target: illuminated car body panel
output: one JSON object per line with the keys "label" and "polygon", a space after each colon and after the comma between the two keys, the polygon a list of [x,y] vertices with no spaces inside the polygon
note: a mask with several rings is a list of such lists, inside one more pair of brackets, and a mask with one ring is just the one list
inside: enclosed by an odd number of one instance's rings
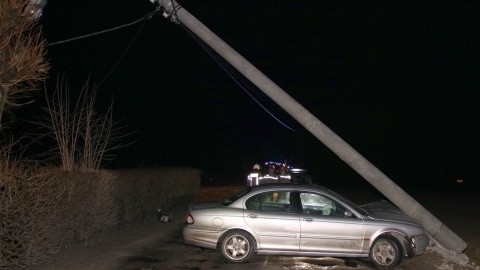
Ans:
{"label": "illuminated car body panel", "polygon": [[424,253],[429,242],[429,238],[426,234],[424,228],[410,219],[396,207],[384,201],[363,206],[358,206],[339,195],[325,188],[314,185],[290,184],[267,184],[249,187],[239,195],[218,203],[196,204],[191,205],[189,212],[195,223],[186,225],[183,229],[184,240],[186,244],[207,248],[216,249],[226,232],[237,230],[248,232],[255,241],[257,254],[269,254],[303,256],[362,257],[368,257],[371,246],[376,239],[381,236],[388,236],[397,239],[401,249],[403,257],[410,257]]}

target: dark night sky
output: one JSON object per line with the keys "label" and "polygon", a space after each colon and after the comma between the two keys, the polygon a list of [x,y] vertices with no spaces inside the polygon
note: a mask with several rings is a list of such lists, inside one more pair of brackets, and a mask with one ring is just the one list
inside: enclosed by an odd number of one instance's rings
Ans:
{"label": "dark night sky", "polygon": [[[480,181],[480,117],[479,94],[480,3],[472,1],[441,6],[436,3],[361,1],[285,1],[281,0],[243,1],[205,1],[183,0],[180,4],[392,179],[401,185],[416,183],[449,183],[460,177],[471,182]],[[98,89],[98,107],[101,111],[113,96],[116,119],[124,119],[129,129],[138,131],[132,137],[136,144],[117,152],[118,157],[110,167],[187,165],[205,169],[228,171],[232,178],[241,179],[253,163],[268,160],[288,161],[309,169],[319,182],[328,181],[347,182],[362,179],[357,174],[271,101],[261,99],[263,105],[297,131],[293,133],[277,122],[241,89],[183,28],[157,15],[148,21],[108,33],[48,48],[52,71],[47,85],[54,85],[57,72],[63,72],[69,79],[72,88],[79,88],[89,76],[93,82],[100,83],[121,58],[120,63]],[[47,41],[54,42],[103,30],[135,21],[155,8],[148,0],[99,1],[95,0],[49,0],[41,21]],[[140,33],[130,48],[125,50],[141,27]]]}

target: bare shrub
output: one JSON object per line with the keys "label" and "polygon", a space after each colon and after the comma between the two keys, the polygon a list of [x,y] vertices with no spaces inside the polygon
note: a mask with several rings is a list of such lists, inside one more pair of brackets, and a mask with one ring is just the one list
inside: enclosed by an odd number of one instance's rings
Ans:
{"label": "bare shrub", "polygon": [[46,78],[49,66],[45,58],[44,40],[37,20],[28,15],[28,11],[25,7],[30,4],[30,0],[2,0],[0,3],[0,126],[3,111],[7,108],[16,107],[25,104],[24,98],[28,96],[30,92],[36,90],[39,82]]}
{"label": "bare shrub", "polygon": [[12,144],[1,147],[0,154],[0,258],[0,268],[24,268],[26,264],[36,264],[44,261],[50,256],[58,251],[61,245],[61,217],[49,215],[59,210],[61,190],[51,188],[52,184],[51,179],[47,174],[37,173],[35,166],[23,164],[12,152]]}
{"label": "bare shrub", "polygon": [[62,168],[67,171],[79,170],[84,171],[95,171],[101,168],[102,162],[108,161],[113,157],[106,154],[112,150],[129,145],[121,142],[121,140],[130,134],[122,134],[122,128],[118,122],[113,121],[112,114],[113,104],[110,105],[104,115],[98,114],[94,108],[96,93],[95,87],[90,87],[88,81],[84,85],[74,106],[70,104],[70,92],[66,80],[62,77],[58,80],[56,88],[50,100],[47,96],[47,106],[46,111],[49,117],[40,121],[40,125],[46,128],[50,131],[58,146],[54,149],[61,160]]}
{"label": "bare shrub", "polygon": [[114,187],[112,175],[108,172],[86,173],[78,173],[74,174],[53,169],[26,170],[24,167],[15,169],[16,177],[0,176],[0,224],[1,245],[0,268],[17,269],[24,268],[28,265],[38,264],[48,260],[68,244],[87,241],[102,233],[110,232],[116,228],[116,218],[117,208],[114,203],[112,191]]}
{"label": "bare shrub", "polygon": [[116,215],[118,208],[115,204],[113,195],[115,187],[114,184],[115,180],[113,175],[107,171],[89,172],[65,172],[57,171],[55,175],[58,183],[64,183],[63,186],[67,188],[65,195],[62,202],[64,229],[63,234],[71,241],[77,242],[81,241],[86,242],[96,235],[115,229],[116,225]]}
{"label": "bare shrub", "polygon": [[116,193],[117,202],[120,207],[118,214],[118,222],[119,228],[127,227],[139,220],[153,217],[159,208],[163,210],[172,210],[181,199],[193,197],[198,190],[200,185],[200,171],[193,168],[177,168],[154,168],[150,169],[146,168],[113,171],[117,177],[117,185],[118,189]]}
{"label": "bare shrub", "polygon": [[[96,236],[112,233],[118,229],[129,226],[142,219],[154,217],[157,206],[166,209],[173,207],[177,198],[192,197],[198,191],[200,180],[200,170],[188,168],[175,168],[85,172],[76,171],[72,172],[49,168],[40,168],[23,164],[17,159],[0,159],[0,269],[24,269],[33,265],[37,265],[49,260],[66,246],[82,242],[92,241]],[[9,156],[9,147],[3,147],[1,157]]]}
{"label": "bare shrub", "polygon": [[14,168],[18,167],[20,163],[20,156],[15,154],[14,148],[18,141],[15,141],[11,138],[4,138],[2,135],[0,138],[0,175],[7,175],[11,176],[15,173]]}

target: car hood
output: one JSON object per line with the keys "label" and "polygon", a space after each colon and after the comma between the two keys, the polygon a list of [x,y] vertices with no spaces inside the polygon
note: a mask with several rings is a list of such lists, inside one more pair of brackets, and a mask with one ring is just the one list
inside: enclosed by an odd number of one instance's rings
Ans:
{"label": "car hood", "polygon": [[411,218],[402,211],[392,204],[383,200],[381,201],[367,204],[360,206],[368,212],[367,216],[373,219],[382,220],[389,220],[416,224]]}
{"label": "car hood", "polygon": [[203,209],[215,208],[220,207],[222,206],[221,201],[213,201],[211,202],[199,202],[190,204],[189,207],[190,211],[194,210]]}

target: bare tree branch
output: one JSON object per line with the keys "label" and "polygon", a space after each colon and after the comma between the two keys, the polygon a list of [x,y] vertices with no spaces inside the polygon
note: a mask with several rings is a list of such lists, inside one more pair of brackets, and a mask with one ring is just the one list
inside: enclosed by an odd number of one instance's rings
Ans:
{"label": "bare tree branch", "polygon": [[88,80],[84,85],[80,91],[80,95],[76,101],[75,106],[71,106],[70,94],[67,82],[62,75],[57,81],[57,86],[51,98],[47,97],[47,107],[45,109],[50,118],[40,121],[40,125],[50,130],[52,135],[57,143],[57,150],[64,170],[71,171],[77,169],[84,171],[95,171],[101,168],[102,162],[106,161],[109,157],[107,152],[129,145],[121,140],[132,133],[125,134],[119,123],[114,121],[112,116],[113,108],[113,101],[110,105],[105,115],[98,114],[95,110],[94,106],[96,95],[95,87],[90,87]]}
{"label": "bare tree branch", "polygon": [[43,81],[47,76],[49,65],[45,58],[45,40],[42,35],[41,28],[38,24],[38,20],[29,16],[29,11],[25,8],[30,4],[30,0],[2,0],[0,3],[0,127],[1,125],[1,118],[4,110],[14,107],[22,106],[31,102],[24,99],[29,97],[31,92],[38,89],[39,82]]}

